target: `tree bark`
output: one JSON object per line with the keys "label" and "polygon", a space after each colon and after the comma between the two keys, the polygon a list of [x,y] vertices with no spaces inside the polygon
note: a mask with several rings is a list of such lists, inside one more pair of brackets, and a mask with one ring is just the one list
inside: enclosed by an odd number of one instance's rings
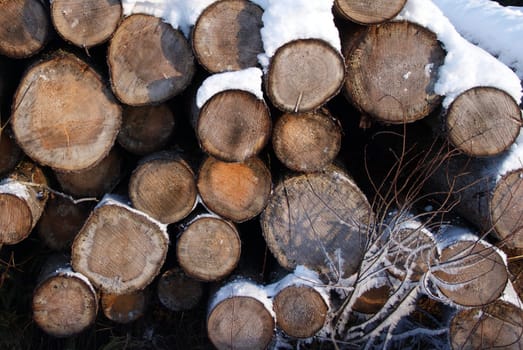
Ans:
{"label": "tree bark", "polygon": [[449,107],[444,116],[445,128],[448,139],[453,145],[464,153],[472,157],[494,156],[506,151],[514,142],[519,134],[522,124],[521,111],[516,101],[504,91],[490,87],[477,87],[465,91],[456,98]]}
{"label": "tree bark", "polygon": [[117,323],[125,324],[136,320],[143,316],[146,306],[145,292],[142,289],[128,294],[120,294],[102,293],[101,298],[101,304],[104,315],[110,320]]}
{"label": "tree bark", "polygon": [[72,246],[72,265],[74,269],[88,277],[93,284],[103,292],[117,294],[125,294],[144,289],[160,271],[166,257],[169,241],[165,226],[143,213],[133,209],[117,200],[106,197],[94,210],[75,239]]}
{"label": "tree bark", "polygon": [[287,113],[280,117],[275,124],[272,136],[272,142],[275,154],[280,161],[288,168],[295,171],[306,172],[313,172],[320,171],[333,162],[339,151],[341,146],[342,132],[340,124],[334,119],[330,115],[326,110],[306,113]]}
{"label": "tree bark", "polygon": [[116,0],[54,0],[50,2],[51,18],[55,29],[61,37],[79,47],[85,48],[89,48],[103,43],[109,39],[116,29],[122,17],[122,5],[120,1]]}
{"label": "tree bark", "polygon": [[209,210],[223,217],[231,220],[235,222],[243,222],[256,216],[264,209],[268,202],[272,186],[271,175],[264,163],[258,157],[252,157],[241,163],[222,162],[212,157],[207,157],[201,167],[198,176],[197,184],[199,193],[204,204]]}
{"label": "tree bark", "polygon": [[174,268],[166,271],[159,277],[157,292],[158,297],[163,306],[172,311],[182,311],[189,310],[197,306],[203,297],[204,287],[203,283],[187,276],[181,268]]}
{"label": "tree bark", "polygon": [[132,173],[129,183],[129,195],[134,207],[148,214],[163,223],[168,224],[180,221],[189,215],[196,205],[197,197],[197,192],[195,176],[191,168],[184,159],[174,154],[162,152],[146,158],[142,162]]}
{"label": "tree bark", "polygon": [[120,24],[110,42],[107,59],[110,71],[112,87],[115,94],[120,101],[128,105],[139,106],[163,102],[181,93],[189,84],[193,77],[195,69],[194,59],[190,45],[180,31],[174,29],[160,18],[140,14],[136,14],[128,17]]}
{"label": "tree bark", "polygon": [[227,90],[216,94],[203,105],[199,112],[196,125],[196,134],[201,147],[206,153],[223,161],[236,162],[241,162],[257,154],[262,150],[269,140],[272,127],[269,110],[265,102],[248,92],[240,90]]}
{"label": "tree bark", "polygon": [[0,54],[13,58],[26,58],[33,55],[42,50],[49,38],[51,31],[51,25],[49,19],[48,11],[41,1],[35,0],[2,0],[0,3],[2,10],[0,13]]}
{"label": "tree bark", "polygon": [[335,0],[334,3],[335,14],[347,20],[366,25],[379,24],[392,20],[402,10],[406,3],[406,0],[379,0],[370,2],[363,0]]}
{"label": "tree bark", "polygon": [[16,140],[26,154],[39,163],[63,171],[75,171],[84,170],[94,166],[106,156],[114,143],[121,124],[121,109],[100,76],[84,62],[71,54],[57,54],[52,58],[37,64],[27,71],[20,84],[14,98],[11,123]]}
{"label": "tree bark", "polygon": [[221,280],[230,275],[239,263],[241,248],[241,241],[236,227],[231,223],[215,215],[201,214],[190,220],[182,226],[183,230],[178,239],[176,249],[176,253],[179,264],[187,275],[198,280],[208,282]]}
{"label": "tree bark", "polygon": [[203,67],[211,73],[217,73],[227,71],[234,71],[256,66],[258,62],[257,55],[263,52],[263,45],[259,29],[263,26],[262,19],[263,10],[258,5],[246,0],[223,0],[211,4],[201,13],[192,31],[192,43],[195,56]]}
{"label": "tree bark", "polygon": [[281,266],[291,271],[300,264],[319,273],[324,277],[335,279],[352,275],[358,269],[364,254],[373,216],[372,210],[365,196],[350,177],[338,168],[330,166],[322,172],[292,176],[280,181],[273,193],[266,208],[261,216],[263,234],[269,248]]}
{"label": "tree bark", "polygon": [[41,169],[29,162],[23,162],[8,177],[0,182],[0,244],[14,244],[18,243],[29,236],[41,216],[48,198],[48,193],[46,187],[47,181]]}
{"label": "tree bark", "polygon": [[74,172],[65,172],[55,171],[56,177],[63,191],[71,195],[79,197],[97,197],[99,198],[108,193],[115,187],[120,180],[122,175],[123,161],[121,153],[114,147],[106,157],[94,166],[86,170]]}
{"label": "tree bark", "polygon": [[153,106],[133,107],[128,106],[124,108],[122,118],[122,126],[117,139],[119,144],[127,151],[138,155],[145,155],[154,152],[159,151],[167,145],[173,133],[175,126],[175,117],[167,104]]}
{"label": "tree bark", "polygon": [[344,86],[344,92],[349,101],[355,105],[362,112],[379,121],[395,124],[412,122],[425,117],[441,103],[441,96],[435,95],[434,88],[437,78],[439,67],[443,65],[445,54],[439,43],[435,34],[420,26],[409,22],[390,22],[378,26],[362,27],[354,31],[341,33],[343,50],[347,66],[347,76]]}
{"label": "tree bark", "polygon": [[285,112],[308,112],[314,110],[323,105],[340,91],[345,78],[345,67],[344,60],[340,53],[324,41],[317,39],[299,39],[290,42],[279,48],[271,59],[267,74],[266,91],[274,106]]}

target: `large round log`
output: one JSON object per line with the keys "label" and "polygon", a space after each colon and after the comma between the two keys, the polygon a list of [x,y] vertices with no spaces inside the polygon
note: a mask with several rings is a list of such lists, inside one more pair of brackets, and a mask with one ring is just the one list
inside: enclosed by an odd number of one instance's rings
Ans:
{"label": "large round log", "polygon": [[334,3],[335,13],[345,19],[358,23],[367,25],[378,24],[391,20],[403,9],[407,1],[405,0],[377,0],[373,1],[357,0],[335,0]]}
{"label": "large round log", "polygon": [[197,183],[199,193],[206,207],[213,212],[223,217],[231,220],[235,222],[242,222],[251,219],[260,213],[265,207],[269,198],[272,186],[271,175],[268,169],[260,159],[255,157],[247,159],[244,163],[237,163],[223,162],[209,156],[203,163],[199,171]]}
{"label": "large round log", "polygon": [[120,24],[110,42],[107,59],[110,70],[111,81],[113,90],[118,99],[123,103],[134,106],[146,105],[165,101],[182,92],[189,84],[193,78],[195,67],[191,47],[181,32],[172,28],[169,24],[156,17],[139,14],[135,14],[128,17]]}
{"label": "large round log", "polygon": [[51,32],[51,25],[49,19],[48,11],[43,3],[37,0],[2,0],[0,3],[0,54],[13,58],[25,58],[33,55],[40,51],[44,47],[48,40]]}
{"label": "large round log", "polygon": [[75,270],[87,276],[92,283],[103,292],[117,294],[131,293],[144,288],[151,283],[154,278],[159,272],[165,260],[169,242],[166,227],[148,216],[116,200],[106,197],[92,213],[75,239],[72,246],[72,265]]}
{"label": "large round log", "polygon": [[277,186],[261,216],[263,234],[269,248],[282,267],[292,270],[298,265],[302,265],[327,277],[336,279],[341,276],[348,277],[357,271],[363,258],[370,227],[373,217],[372,210],[365,196],[350,177],[340,169],[330,166],[322,172],[292,176],[282,180]]}
{"label": "large round log", "polygon": [[102,43],[108,40],[116,29],[122,17],[122,5],[120,0],[53,0],[50,4],[51,17],[54,27],[60,36],[77,46],[84,48],[88,48]]}
{"label": "large round log", "polygon": [[258,62],[257,55],[263,51],[260,30],[262,26],[262,19],[263,10],[258,6],[247,0],[223,0],[212,3],[201,13],[192,31],[192,43],[195,55],[201,65],[211,73],[238,70],[256,66]]}
{"label": "large round log", "polygon": [[114,143],[121,124],[121,108],[115,100],[110,90],[95,71],[83,61],[70,54],[61,54],[35,65],[24,75],[14,98],[11,124],[16,140],[26,154],[39,163],[63,171],[77,171],[87,169],[97,164],[106,156]]}
{"label": "large round log", "polygon": [[443,65],[445,54],[435,34],[416,24],[405,22],[389,22],[381,25],[365,27],[350,33],[342,33],[345,60],[347,65],[347,76],[344,87],[344,91],[348,99],[362,112],[380,121],[388,123],[406,123],[418,120],[426,116],[440,104],[442,98],[434,92],[434,86],[437,80],[439,67]]}

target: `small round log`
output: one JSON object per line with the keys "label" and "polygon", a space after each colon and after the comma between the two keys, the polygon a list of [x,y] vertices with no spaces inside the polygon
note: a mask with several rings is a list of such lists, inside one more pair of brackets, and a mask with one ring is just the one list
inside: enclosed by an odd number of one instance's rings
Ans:
{"label": "small round log", "polygon": [[258,154],[268,142],[272,128],[269,110],[265,102],[248,92],[240,90],[226,90],[212,96],[201,108],[197,119],[196,132],[200,145],[205,152],[221,160],[233,162],[240,162]]}
{"label": "small round log", "polygon": [[347,76],[344,87],[344,91],[349,101],[364,113],[375,119],[383,122],[396,124],[412,122],[425,117],[441,103],[441,97],[434,92],[439,67],[443,65],[445,54],[435,34],[417,24],[406,22],[390,22],[377,26],[365,27],[353,33],[342,35],[344,39],[344,55],[347,66]]}
{"label": "small round log", "polygon": [[42,2],[37,0],[0,0],[0,54],[13,58],[26,58],[33,55],[42,50],[49,38],[51,31],[51,25],[49,19],[48,11]]}
{"label": "small round log", "polygon": [[232,224],[218,217],[209,215],[200,215],[189,223],[179,237],[176,248],[176,254],[180,265],[188,276],[203,281],[216,281],[224,278],[231,274],[239,262],[241,250],[241,242],[236,227]]}
{"label": "small round log", "polygon": [[256,66],[258,62],[257,55],[263,52],[263,45],[259,29],[263,26],[262,19],[263,10],[252,2],[245,0],[221,0],[211,4],[201,13],[192,31],[192,43],[195,56],[203,67],[212,73],[239,70]]}
{"label": "small round log", "polygon": [[195,69],[194,59],[191,48],[183,34],[159,18],[152,16],[139,14],[135,14],[128,17],[120,24],[110,42],[108,53],[108,62],[113,90],[118,99],[123,103],[134,106],[139,106],[163,102],[182,92],[189,84],[193,77]]}
{"label": "small round log", "polygon": [[392,293],[391,286],[386,284],[368,290],[362,293],[354,302],[352,306],[352,310],[365,314],[374,314],[378,312],[382,309],[389,299]]}
{"label": "small round log", "polygon": [[519,134],[522,124],[521,110],[515,100],[505,92],[496,88],[488,87],[476,87],[463,92],[453,101],[445,115],[447,137],[452,144],[466,154],[473,157],[493,156],[507,150],[514,142]]}
{"label": "small round log", "polygon": [[108,40],[116,29],[122,16],[122,5],[120,0],[54,0],[50,3],[51,17],[54,27],[60,36],[77,46],[84,48],[88,48],[103,43]]}
{"label": "small round log", "polygon": [[102,160],[109,152],[114,143],[121,124],[121,109],[101,77],[87,64],[71,54],[62,54],[37,64],[27,71],[20,84],[14,98],[11,124],[16,140],[26,154],[39,163],[63,171],[80,171],[92,167]]}
{"label": "small round log", "polygon": [[157,293],[160,302],[167,308],[172,311],[183,311],[192,309],[200,302],[203,296],[203,283],[187,276],[181,268],[174,268],[164,272],[160,277],[158,282]]}
{"label": "small round log", "polygon": [[183,219],[192,211],[196,204],[197,196],[197,192],[195,176],[189,165],[181,158],[171,154],[165,153],[153,155],[141,163],[132,173],[129,183],[129,195],[134,207],[148,214],[163,223],[167,224],[177,222]]}
{"label": "small round log", "polygon": [[74,269],[88,277],[95,287],[106,293],[125,294],[143,289],[152,282],[154,278],[159,272],[165,260],[169,242],[165,227],[150,217],[116,200],[106,197],[92,213],[75,239],[72,246],[72,265]]}
{"label": "small round log", "polygon": [[313,287],[292,285],[285,288],[279,291],[274,298],[273,303],[273,309],[277,320],[277,324],[287,335],[298,338],[309,338],[314,336],[323,326],[327,317],[328,307],[322,296]]}
{"label": "small round log", "polygon": [[145,155],[163,149],[168,143],[173,133],[175,125],[175,118],[170,108],[165,104],[161,104],[156,106],[130,107],[131,106],[124,107],[122,117],[122,126],[117,138],[118,143],[127,151],[138,155]]}
{"label": "small round log", "polygon": [[376,0],[371,2],[363,0],[335,0],[334,3],[335,13],[339,16],[347,20],[366,25],[379,24],[393,19],[402,10],[406,3],[406,0]]}
{"label": "small round log", "polygon": [[110,320],[119,323],[124,324],[132,322],[143,316],[145,310],[146,304],[145,292],[142,290],[127,294],[120,294],[102,293],[101,298],[101,304],[104,315]]}
{"label": "small round log", "polygon": [[311,111],[323,105],[340,91],[345,78],[345,66],[343,58],[340,53],[324,41],[317,39],[298,39],[290,42],[279,48],[271,59],[267,75],[266,91],[271,101],[278,109],[288,112],[306,112]]}
{"label": "small round log", "polygon": [[275,154],[280,161],[288,168],[292,170],[304,172],[312,172],[319,171],[333,162],[339,151],[341,146],[342,131],[338,122],[330,116],[327,112],[322,110],[308,113],[288,113],[281,116],[275,124],[272,137],[272,142]]}
{"label": "small round log", "polygon": [[199,193],[206,207],[213,212],[223,217],[231,220],[235,222],[243,222],[252,218],[259,214],[265,207],[268,201],[270,194],[272,185],[270,172],[262,161],[258,158],[254,157],[249,159],[242,163],[235,163],[223,162],[209,156],[203,163],[199,171],[197,183]]}

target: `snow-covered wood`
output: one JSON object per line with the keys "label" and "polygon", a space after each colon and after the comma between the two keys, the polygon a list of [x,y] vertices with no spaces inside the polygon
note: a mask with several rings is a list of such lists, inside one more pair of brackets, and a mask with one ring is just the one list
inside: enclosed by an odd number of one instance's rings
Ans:
{"label": "snow-covered wood", "polygon": [[402,9],[406,2],[406,0],[377,0],[370,2],[362,0],[335,0],[334,5],[337,15],[357,23],[369,25],[382,23],[393,19]]}

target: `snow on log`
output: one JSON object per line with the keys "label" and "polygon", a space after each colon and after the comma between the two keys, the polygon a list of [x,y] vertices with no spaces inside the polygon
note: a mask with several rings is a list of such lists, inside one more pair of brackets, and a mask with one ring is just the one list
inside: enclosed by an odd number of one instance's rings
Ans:
{"label": "snow on log", "polygon": [[141,106],[163,102],[181,93],[190,83],[194,75],[195,65],[193,54],[190,46],[183,34],[158,18],[147,15],[136,14],[126,18],[118,27],[110,42],[107,56],[112,88],[117,98],[123,103],[134,106]]}
{"label": "snow on log", "polygon": [[41,1],[35,0],[2,0],[0,3],[2,10],[0,13],[0,54],[13,58],[25,58],[33,55],[42,50],[49,38],[51,33],[51,24],[49,20],[48,11],[45,5]]}
{"label": "snow on log", "polygon": [[116,29],[122,17],[122,8],[121,1],[117,0],[51,0],[50,5],[51,19],[56,30],[61,37],[77,46],[84,48],[88,48],[103,43],[108,40]]}
{"label": "snow on log", "polygon": [[117,323],[125,324],[134,321],[143,316],[146,306],[146,298],[144,290],[140,290],[126,294],[121,294],[101,293],[101,304],[103,313],[108,319]]}
{"label": "snow on log", "polygon": [[393,19],[402,9],[406,2],[406,0],[376,0],[371,2],[363,0],[335,0],[334,2],[335,14],[347,20],[366,25],[379,24]]}
{"label": "snow on log", "polygon": [[93,70],[88,64],[71,54],[56,54],[52,58],[38,63],[30,68],[23,77],[14,97],[11,124],[16,140],[25,153],[38,163],[63,171],[77,171],[91,168],[106,156],[113,145],[121,124],[121,109],[100,75]]}
{"label": "snow on log", "polygon": [[272,143],[274,151],[278,159],[288,168],[295,171],[310,172],[320,171],[333,162],[339,151],[341,146],[342,132],[340,124],[337,120],[332,117],[326,109],[324,109],[306,113],[285,113],[275,123],[272,136]]}
{"label": "snow on log", "polygon": [[197,306],[203,297],[204,291],[204,283],[196,280],[187,276],[181,268],[177,267],[165,271],[159,278],[157,288],[157,296],[163,306],[172,311],[182,311],[189,310]]}
{"label": "snow on log", "polygon": [[72,247],[72,265],[75,270],[87,276],[92,283],[103,292],[117,294],[124,294],[133,292],[144,288],[151,283],[154,278],[160,271],[166,257],[169,241],[165,226],[145,214],[126,205],[120,200],[106,196],[93,211],[74,241]]}
{"label": "snow on log", "polygon": [[29,162],[22,162],[7,178],[0,181],[0,244],[16,244],[28,237],[40,218],[44,209],[48,197],[48,193],[46,189],[47,184],[47,180],[42,170],[34,164]]}
{"label": "snow on log", "polygon": [[198,191],[205,206],[211,211],[223,217],[239,223],[251,219],[259,214],[266,207],[272,188],[271,173],[264,163],[258,157],[252,157],[241,163],[237,163],[223,162],[212,157],[207,157],[201,165],[198,175],[197,183]]}

